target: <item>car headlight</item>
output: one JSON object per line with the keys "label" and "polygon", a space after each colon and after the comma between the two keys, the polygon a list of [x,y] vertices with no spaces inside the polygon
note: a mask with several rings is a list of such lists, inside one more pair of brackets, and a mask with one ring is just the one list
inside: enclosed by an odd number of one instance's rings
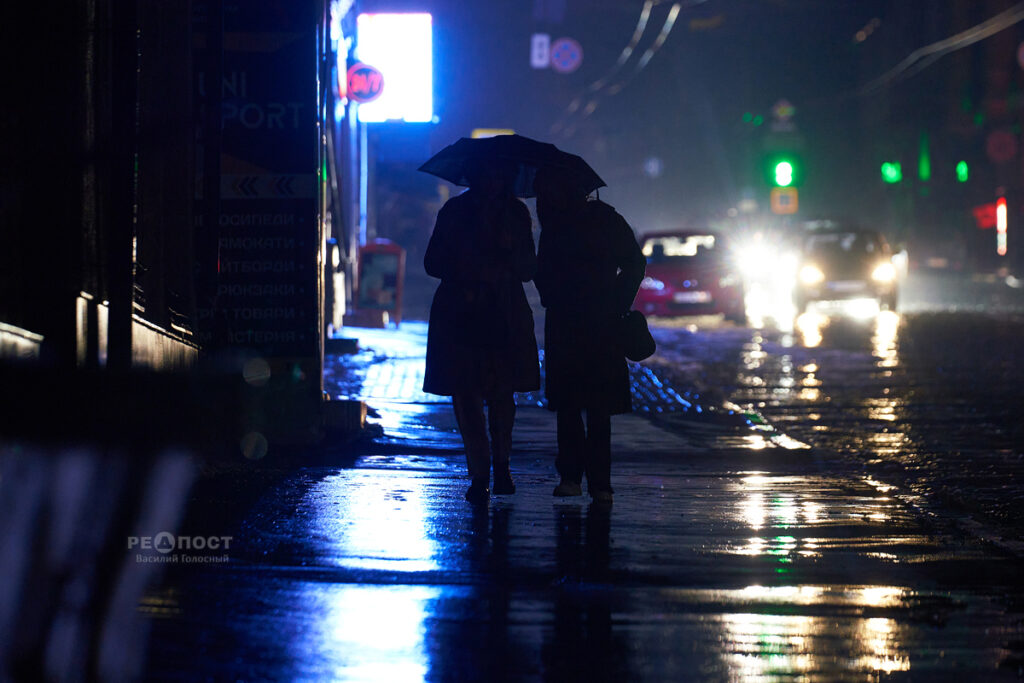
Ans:
{"label": "car headlight", "polygon": [[640,289],[654,290],[659,291],[665,289],[665,282],[649,276],[643,279],[640,285]]}
{"label": "car headlight", "polygon": [[873,271],[871,276],[874,281],[879,282],[892,282],[896,276],[896,270],[894,264],[887,262],[883,262],[876,266]]}
{"label": "car headlight", "polygon": [[817,284],[821,282],[825,279],[825,276],[821,269],[814,265],[809,264],[802,267],[799,273],[799,278],[802,283],[809,285]]}

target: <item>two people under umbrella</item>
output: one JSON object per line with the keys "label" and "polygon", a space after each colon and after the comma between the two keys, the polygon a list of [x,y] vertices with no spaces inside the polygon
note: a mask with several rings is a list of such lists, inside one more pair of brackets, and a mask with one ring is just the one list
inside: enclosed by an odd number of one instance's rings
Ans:
{"label": "two people under umbrella", "polygon": [[[465,497],[475,505],[489,500],[492,467],[495,495],[515,492],[509,468],[515,408],[513,393],[538,389],[540,383],[533,317],[522,286],[530,279],[535,282],[545,309],[545,392],[550,410],[556,411],[558,484],[554,496],[581,496],[584,475],[594,501],[612,502],[610,415],[631,411],[628,371],[617,334],[622,316],[627,313],[644,275],[645,260],[628,224],[610,205],[587,199],[589,192],[604,183],[581,160],[540,142],[543,149],[523,159],[469,155],[454,175],[471,189],[449,200],[440,211],[425,257],[426,273],[441,280],[431,306],[424,391],[452,397],[455,416],[463,439],[471,482]],[[528,208],[517,197],[535,194],[542,233],[535,253]]]}

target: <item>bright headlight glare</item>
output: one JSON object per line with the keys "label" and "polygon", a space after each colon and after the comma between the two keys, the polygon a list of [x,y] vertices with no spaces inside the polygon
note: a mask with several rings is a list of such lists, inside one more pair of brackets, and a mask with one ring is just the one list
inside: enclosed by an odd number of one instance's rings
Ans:
{"label": "bright headlight glare", "polygon": [[885,262],[876,266],[872,273],[872,279],[879,282],[890,282],[894,280],[896,276],[896,269],[892,263]]}
{"label": "bright headlight glare", "polygon": [[805,284],[812,285],[822,282],[825,278],[825,276],[821,269],[814,265],[806,265],[801,268],[799,275],[800,281]]}
{"label": "bright headlight glare", "polygon": [[641,289],[654,290],[658,291],[663,290],[665,286],[664,282],[649,276],[643,279],[640,285]]}

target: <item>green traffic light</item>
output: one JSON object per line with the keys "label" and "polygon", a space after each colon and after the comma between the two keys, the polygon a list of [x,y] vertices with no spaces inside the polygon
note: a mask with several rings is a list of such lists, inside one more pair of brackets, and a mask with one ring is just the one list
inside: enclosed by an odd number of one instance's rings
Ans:
{"label": "green traffic light", "polygon": [[780,187],[787,187],[793,184],[794,176],[794,168],[792,163],[788,161],[779,161],[774,168],[774,180],[776,185]]}
{"label": "green traffic light", "polygon": [[881,166],[881,173],[883,181],[887,183],[899,183],[902,179],[902,174],[901,165],[897,162],[884,162]]}
{"label": "green traffic light", "polygon": [[969,178],[969,168],[967,162],[963,160],[958,162],[956,168],[956,172],[957,178],[959,182],[967,182]]}
{"label": "green traffic light", "polygon": [[920,139],[918,163],[918,171],[920,180],[926,182],[930,180],[931,174],[931,165],[928,136],[926,132],[922,132]]}

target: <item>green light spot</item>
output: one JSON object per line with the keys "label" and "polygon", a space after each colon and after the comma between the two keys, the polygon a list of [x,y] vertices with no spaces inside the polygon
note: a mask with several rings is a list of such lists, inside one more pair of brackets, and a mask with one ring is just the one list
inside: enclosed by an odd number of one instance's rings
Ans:
{"label": "green light spot", "polygon": [[975,126],[980,127],[984,125],[985,121],[985,117],[982,111],[978,111],[973,118],[973,122]]}
{"label": "green light spot", "polygon": [[753,119],[753,115],[749,112],[745,112],[742,117],[742,120],[746,123],[750,123]]}
{"label": "green light spot", "polygon": [[919,148],[918,171],[920,180],[924,182],[930,181],[931,173],[930,154],[928,136],[926,132],[921,132]]}
{"label": "green light spot", "polygon": [[887,183],[899,183],[902,179],[902,174],[901,165],[897,162],[884,162],[881,166],[881,173],[883,181]]}
{"label": "green light spot", "polygon": [[780,187],[789,187],[793,182],[794,169],[792,163],[785,161],[779,161],[774,168],[774,174],[775,184]]}
{"label": "green light spot", "polygon": [[763,124],[763,117],[759,115],[753,117],[753,123],[755,126],[759,126]]}
{"label": "green light spot", "polygon": [[961,159],[956,166],[956,170],[957,180],[960,182],[967,182],[969,178],[969,168],[967,162]]}

